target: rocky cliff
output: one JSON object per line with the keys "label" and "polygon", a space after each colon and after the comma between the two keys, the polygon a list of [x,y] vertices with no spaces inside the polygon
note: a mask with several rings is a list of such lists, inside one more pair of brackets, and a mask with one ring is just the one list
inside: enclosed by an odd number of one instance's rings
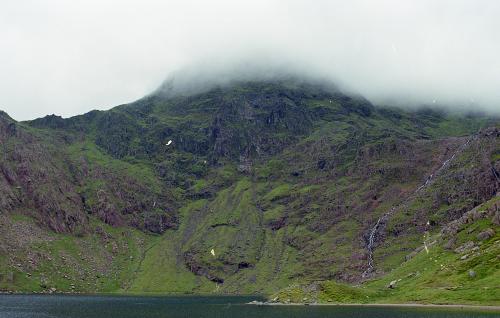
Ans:
{"label": "rocky cliff", "polygon": [[424,108],[412,111],[373,105],[362,97],[347,95],[331,87],[291,80],[284,81],[240,83],[190,95],[166,95],[160,91],[133,103],[65,119],[53,115],[27,122],[16,122],[3,113],[0,117],[0,204],[2,232],[0,236],[0,288],[8,290],[41,291],[53,290],[145,292],[198,292],[271,293],[294,282],[334,280],[338,282],[355,283],[383,276],[406,261],[407,255],[420,246],[422,235],[439,233],[450,222],[462,219],[467,212],[495,197],[500,185],[500,142],[498,118],[475,114],[453,114]]}

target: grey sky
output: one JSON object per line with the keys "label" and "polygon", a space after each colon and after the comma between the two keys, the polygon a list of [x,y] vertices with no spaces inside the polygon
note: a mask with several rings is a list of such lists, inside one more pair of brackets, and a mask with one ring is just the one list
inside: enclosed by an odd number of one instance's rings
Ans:
{"label": "grey sky", "polygon": [[169,75],[187,70],[196,77],[198,70],[210,79],[210,74],[240,77],[241,65],[250,65],[253,70],[283,69],[292,68],[297,71],[332,79],[349,89],[357,91],[375,102],[396,101],[403,104],[416,103],[459,105],[473,109],[480,107],[500,113],[500,0],[462,0],[327,1],[315,0],[189,1],[75,0],[2,0],[0,7],[0,107],[17,120],[28,119],[54,113],[67,117],[94,109],[105,109],[137,99],[152,91]]}

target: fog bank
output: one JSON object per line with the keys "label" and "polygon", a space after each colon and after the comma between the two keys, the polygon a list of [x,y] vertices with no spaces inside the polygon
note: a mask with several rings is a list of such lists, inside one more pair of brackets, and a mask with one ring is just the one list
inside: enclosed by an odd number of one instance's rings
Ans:
{"label": "fog bank", "polygon": [[185,89],[192,85],[223,83],[249,78],[272,78],[280,74],[290,72],[309,78],[319,78],[335,82],[340,88],[362,94],[373,102],[412,106],[421,104],[500,112],[500,3],[494,0],[345,1],[303,0],[205,1],[101,0],[73,1],[53,0],[13,1],[3,1],[0,13],[0,107],[17,120],[29,119],[53,113],[68,117],[94,109],[105,109],[137,99],[153,91],[168,77]]}

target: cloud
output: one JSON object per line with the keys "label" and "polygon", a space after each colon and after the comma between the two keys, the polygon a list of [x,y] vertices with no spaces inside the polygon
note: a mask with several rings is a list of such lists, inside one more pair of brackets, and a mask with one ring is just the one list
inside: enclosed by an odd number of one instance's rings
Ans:
{"label": "cloud", "polygon": [[481,108],[500,113],[500,21],[500,2],[481,0],[358,1],[297,0],[209,1],[95,0],[79,1],[49,0],[17,1],[3,1],[0,16],[0,107],[17,119],[29,119],[51,113],[71,116],[93,109],[104,109],[140,98],[152,91],[166,78],[183,71],[208,80],[242,78],[242,69],[265,77],[284,69],[333,80],[346,89],[358,92],[377,103],[420,104],[444,104],[476,109]]}

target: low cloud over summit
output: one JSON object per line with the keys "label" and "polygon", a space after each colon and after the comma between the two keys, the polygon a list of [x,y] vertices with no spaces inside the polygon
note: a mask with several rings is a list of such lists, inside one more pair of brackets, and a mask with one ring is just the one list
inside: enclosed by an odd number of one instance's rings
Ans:
{"label": "low cloud over summit", "polygon": [[67,116],[79,114],[95,108],[104,109],[140,98],[156,89],[164,80],[185,72],[184,81],[223,82],[248,78],[269,78],[285,72],[333,81],[343,88],[362,94],[373,102],[406,105],[441,105],[469,110],[486,110],[500,112],[500,21],[500,3],[494,0],[456,1],[238,1],[71,1],[45,0],[41,1],[5,1],[0,12],[1,61],[0,68],[0,107],[17,119],[29,119],[51,113]]}

